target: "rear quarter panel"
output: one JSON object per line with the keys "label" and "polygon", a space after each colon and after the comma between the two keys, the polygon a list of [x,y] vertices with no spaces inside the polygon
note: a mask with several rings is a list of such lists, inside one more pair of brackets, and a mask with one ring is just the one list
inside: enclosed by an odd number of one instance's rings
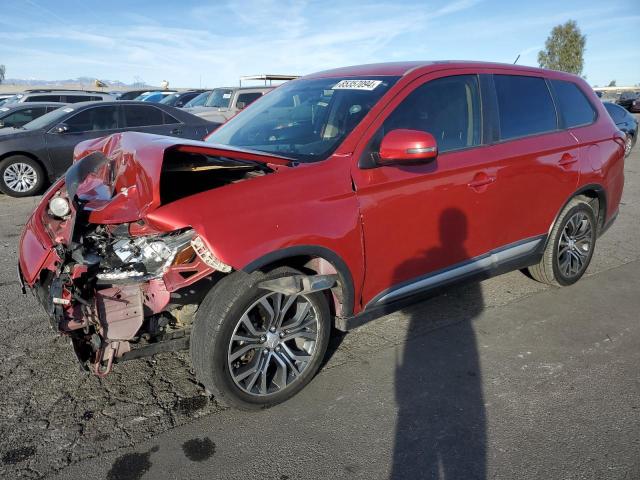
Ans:
{"label": "rear quarter panel", "polygon": [[577,79],[576,82],[595,108],[598,116],[593,124],[569,130],[576,138],[584,151],[581,157],[579,189],[590,185],[598,185],[604,188],[607,201],[605,222],[611,218],[618,210],[624,186],[624,149],[622,141],[623,135],[613,121],[600,100],[592,89],[581,79]]}

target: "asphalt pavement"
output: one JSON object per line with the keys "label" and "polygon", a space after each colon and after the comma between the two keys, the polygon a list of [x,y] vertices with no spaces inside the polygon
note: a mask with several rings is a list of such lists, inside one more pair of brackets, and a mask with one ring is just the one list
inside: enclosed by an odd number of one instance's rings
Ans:
{"label": "asphalt pavement", "polygon": [[213,479],[402,478],[497,479],[640,479],[640,195],[640,147],[626,161],[626,185],[618,220],[598,243],[591,267],[583,280],[569,288],[549,288],[515,272],[480,283],[451,288],[445,294],[383,318],[334,340],[327,364],[309,386],[287,403],[256,414],[225,409],[203,394],[192,375],[187,353],[166,354],[120,365],[103,380],[79,373],[66,340],[54,335],[34,298],[21,295],[15,278],[16,244],[19,232],[37,199],[0,198],[0,357],[0,478]]}

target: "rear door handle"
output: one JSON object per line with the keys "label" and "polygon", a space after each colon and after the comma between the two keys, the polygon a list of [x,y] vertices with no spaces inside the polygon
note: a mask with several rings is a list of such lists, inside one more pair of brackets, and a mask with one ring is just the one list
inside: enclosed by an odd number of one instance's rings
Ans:
{"label": "rear door handle", "polygon": [[564,153],[558,163],[561,166],[568,166],[573,164],[577,162],[578,158],[578,157],[573,155],[569,153]]}

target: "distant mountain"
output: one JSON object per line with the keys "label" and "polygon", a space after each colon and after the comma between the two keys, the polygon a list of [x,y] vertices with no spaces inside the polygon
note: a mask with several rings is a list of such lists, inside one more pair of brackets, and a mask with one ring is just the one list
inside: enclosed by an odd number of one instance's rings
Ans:
{"label": "distant mountain", "polygon": [[[26,86],[47,87],[53,87],[67,85],[81,85],[93,88],[95,87],[95,78],[87,77],[80,77],[75,79],[53,80],[27,79],[17,79],[7,78],[2,83],[6,85]],[[111,87],[118,89],[125,88],[152,88],[152,86],[144,82],[137,82],[129,84],[116,80],[104,80],[100,79],[100,81]]]}

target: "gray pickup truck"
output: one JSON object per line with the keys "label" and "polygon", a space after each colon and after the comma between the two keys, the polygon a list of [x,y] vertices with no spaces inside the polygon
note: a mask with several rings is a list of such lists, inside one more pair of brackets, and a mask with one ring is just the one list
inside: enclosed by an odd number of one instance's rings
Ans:
{"label": "gray pickup truck", "polygon": [[206,102],[203,106],[186,108],[184,110],[212,122],[223,123],[232,117],[251,103],[270,91],[275,87],[270,86],[264,87],[227,87],[213,89]]}

